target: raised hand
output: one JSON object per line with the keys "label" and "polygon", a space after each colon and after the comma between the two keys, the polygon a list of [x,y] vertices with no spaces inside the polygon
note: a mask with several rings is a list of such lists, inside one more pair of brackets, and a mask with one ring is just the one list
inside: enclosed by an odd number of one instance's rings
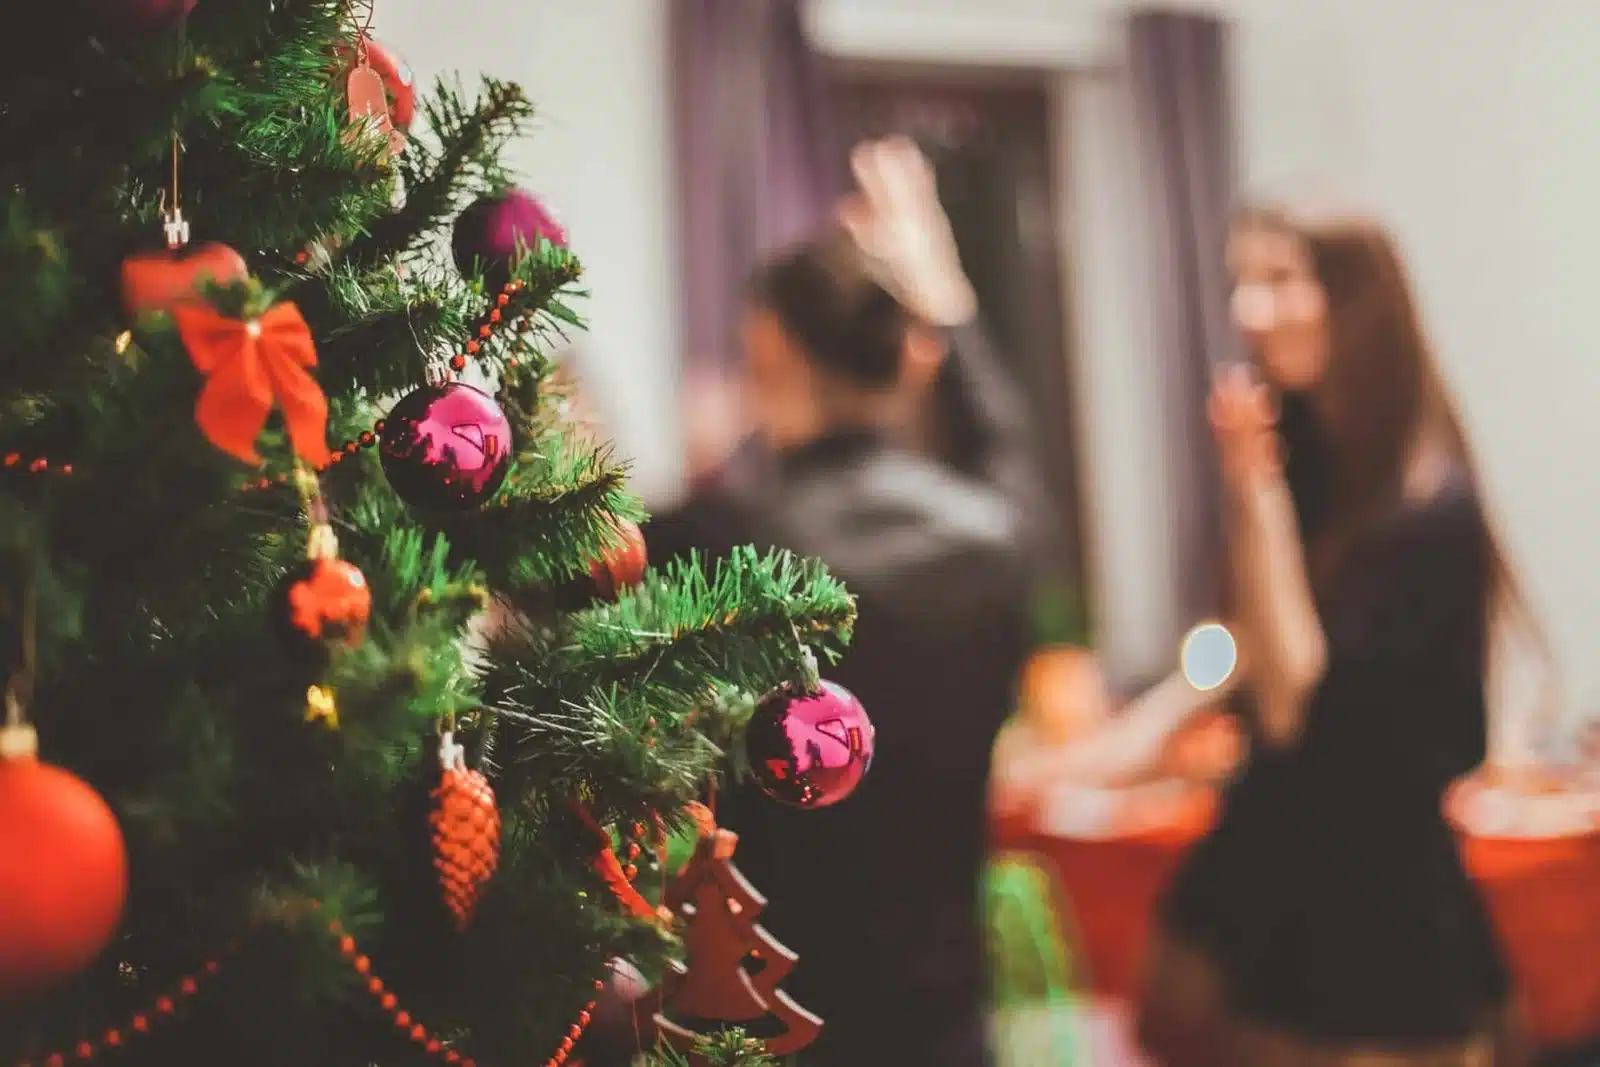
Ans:
{"label": "raised hand", "polygon": [[1208,416],[1219,453],[1224,483],[1231,492],[1241,493],[1282,476],[1281,454],[1276,428],[1276,408],[1269,390],[1255,381],[1244,366],[1228,366],[1218,375],[1208,402]]}
{"label": "raised hand", "polygon": [[912,312],[933,326],[952,326],[968,321],[976,314],[976,298],[962,268],[950,223],[939,201],[934,173],[929,161],[909,138],[901,136],[860,143],[852,152],[851,165],[859,189],[842,200],[838,213],[841,224],[881,273],[880,279]]}

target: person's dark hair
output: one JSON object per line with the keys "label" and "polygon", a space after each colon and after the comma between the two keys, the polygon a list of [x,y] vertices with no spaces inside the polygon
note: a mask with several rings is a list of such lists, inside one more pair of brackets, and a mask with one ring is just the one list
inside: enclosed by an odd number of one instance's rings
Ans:
{"label": "person's dark hair", "polygon": [[747,292],[751,305],[771,312],[804,350],[810,361],[852,385],[879,390],[895,385],[901,373],[903,345],[913,319],[896,298],[876,280],[857,245],[843,231],[835,230],[795,246],[758,268],[750,280]]}

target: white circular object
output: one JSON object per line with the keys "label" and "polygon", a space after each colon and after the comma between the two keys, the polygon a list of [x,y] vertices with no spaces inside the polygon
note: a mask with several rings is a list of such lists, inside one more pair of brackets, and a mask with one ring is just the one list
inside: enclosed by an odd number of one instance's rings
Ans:
{"label": "white circular object", "polygon": [[1227,627],[1217,622],[1208,622],[1196,626],[1185,637],[1180,648],[1180,667],[1185,680],[1196,689],[1203,692],[1217,689],[1228,681],[1238,664],[1238,649],[1235,639]]}

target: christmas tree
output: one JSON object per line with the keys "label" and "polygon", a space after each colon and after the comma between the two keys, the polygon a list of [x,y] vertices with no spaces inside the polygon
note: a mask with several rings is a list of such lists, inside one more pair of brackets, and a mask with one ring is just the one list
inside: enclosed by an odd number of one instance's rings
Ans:
{"label": "christmas tree", "polygon": [[659,840],[720,770],[753,695],[811,680],[812,652],[837,652],[854,618],[847,592],[817,566],[776,553],[643,573],[624,466],[564,424],[548,387],[545,347],[579,322],[581,270],[558,225],[498,162],[534,114],[518,87],[489,79],[471,93],[451,81],[415,97],[403,66],[368,34],[369,12],[344,0],[68,0],[0,7],[0,651],[9,685],[0,753],[0,1067],[97,1061],[278,1067],[564,1063],[575,1054],[609,960],[622,958],[659,977],[680,947],[640,895]]}

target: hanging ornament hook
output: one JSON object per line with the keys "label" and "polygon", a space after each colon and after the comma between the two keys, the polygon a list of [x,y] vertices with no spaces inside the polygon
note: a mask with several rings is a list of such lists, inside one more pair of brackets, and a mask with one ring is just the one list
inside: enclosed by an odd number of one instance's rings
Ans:
{"label": "hanging ornament hook", "polygon": [[454,375],[447,359],[436,353],[427,357],[424,366],[424,381],[430,386],[436,387],[445,385],[453,380]]}
{"label": "hanging ornament hook", "polygon": [[171,166],[170,205],[166,189],[161,192],[159,204],[163,219],[163,228],[169,250],[176,250],[186,245],[190,238],[190,228],[182,213],[180,200],[179,163],[182,145],[175,129],[171,136]]}
{"label": "hanging ornament hook", "polygon": [[375,12],[375,0],[368,0],[365,20],[358,30],[357,45],[357,60],[359,65],[365,66],[368,62],[368,46],[371,28]]}
{"label": "hanging ornament hook", "polygon": [[445,729],[440,736],[439,757],[442,769],[447,771],[465,769],[465,749],[455,741],[453,730]]}
{"label": "hanging ornament hook", "polygon": [[5,724],[0,729],[0,760],[36,757],[37,753],[37,734],[27,719],[27,707],[32,699],[36,661],[36,593],[34,585],[30,581],[24,588],[20,625],[22,662],[20,667],[8,680],[5,691]]}
{"label": "hanging ornament hook", "polygon": [[0,761],[36,758],[38,749],[37,732],[26,720],[26,716],[14,680],[6,688],[6,718],[4,727],[0,727]]}
{"label": "hanging ornament hook", "polygon": [[311,526],[307,540],[306,552],[308,560],[336,559],[338,555],[338,541],[331,524],[327,504],[321,493],[320,480],[316,472],[297,457],[293,472],[293,481],[300,498],[301,504]]}
{"label": "hanging ornament hook", "polygon": [[803,639],[797,625],[791,624],[791,630],[800,663],[800,680],[806,693],[817,693],[821,686],[820,668],[814,650]]}
{"label": "hanging ornament hook", "polygon": [[20,675],[14,675],[8,682],[5,693],[5,728],[9,730],[20,728],[26,725],[23,703],[20,691],[22,687],[20,683]]}

